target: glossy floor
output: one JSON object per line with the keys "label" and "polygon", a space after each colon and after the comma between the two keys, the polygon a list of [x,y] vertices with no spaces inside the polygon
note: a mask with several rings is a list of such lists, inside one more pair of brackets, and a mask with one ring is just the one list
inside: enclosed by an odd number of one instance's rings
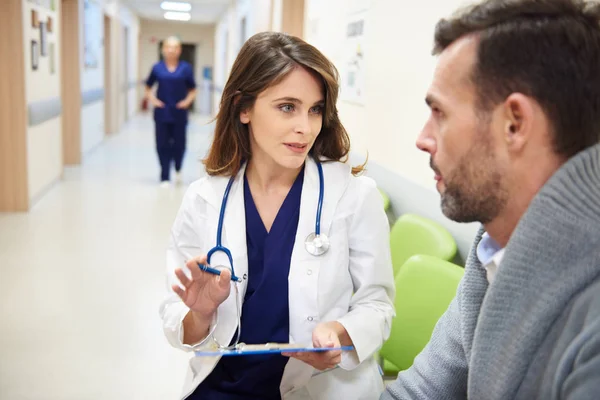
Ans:
{"label": "glossy floor", "polygon": [[187,184],[201,176],[200,158],[204,156],[211,137],[212,127],[198,116],[189,125],[188,145],[183,174],[185,185],[160,188],[158,162],[154,147],[153,122],[147,115],[131,120],[120,133],[112,136],[86,156],[81,167],[65,169],[63,179],[51,187],[28,213],[0,215],[0,400],[43,400],[174,399],[178,397],[185,374],[188,356],[170,347],[164,338],[158,313],[159,304],[165,292],[164,269],[164,252],[170,228]]}

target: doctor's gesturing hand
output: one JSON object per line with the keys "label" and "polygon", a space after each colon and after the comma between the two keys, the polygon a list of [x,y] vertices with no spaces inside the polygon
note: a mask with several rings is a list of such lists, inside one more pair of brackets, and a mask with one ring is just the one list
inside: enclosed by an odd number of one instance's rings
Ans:
{"label": "doctor's gesturing hand", "polygon": [[188,277],[181,268],[175,269],[175,274],[179,280],[183,289],[177,284],[172,285],[172,288],[190,310],[184,319],[184,343],[191,344],[200,341],[208,334],[208,330],[214,314],[221,303],[225,301],[229,295],[231,286],[230,284],[231,272],[226,268],[222,271],[220,276],[211,274],[203,271],[198,267],[198,263],[204,265],[208,262],[206,255],[195,258],[186,262],[186,266],[191,272],[191,278]]}
{"label": "doctor's gesturing hand", "polygon": [[[343,346],[351,346],[352,342],[349,337],[344,327],[339,322],[326,322],[318,325],[313,332],[313,346],[316,348],[326,348],[328,347],[335,348]],[[336,367],[341,361],[341,356],[342,352],[339,349],[334,351],[315,352],[283,353],[284,356],[292,357],[302,361],[321,371]]]}

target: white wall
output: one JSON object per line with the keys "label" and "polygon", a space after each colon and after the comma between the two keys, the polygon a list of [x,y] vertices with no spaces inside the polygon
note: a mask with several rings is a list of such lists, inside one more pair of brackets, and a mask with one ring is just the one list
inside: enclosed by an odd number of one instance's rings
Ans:
{"label": "white wall", "polygon": [[[215,28],[214,41],[215,45],[214,52],[215,66],[213,76],[213,81],[216,88],[213,94],[213,103],[216,110],[220,101],[221,93],[233,64],[240,48],[247,39],[256,33],[271,30],[271,0],[232,0],[230,5],[227,10],[217,23]],[[241,28],[241,20],[246,17],[246,32],[242,35]]]}
{"label": "white wall", "polygon": [[[363,161],[368,151],[369,163],[381,175],[380,184],[387,183],[389,191],[398,193],[398,201],[402,207],[401,212],[415,212],[436,219],[448,228],[457,240],[464,257],[476,228],[476,224],[456,224],[446,219],[440,212],[438,195],[429,165],[429,156],[415,148],[415,141],[428,116],[428,109],[423,101],[437,60],[431,54],[435,24],[440,18],[451,15],[455,10],[466,3],[461,0],[431,0],[420,2],[405,2],[394,0],[371,0],[365,27],[365,97],[364,106],[340,99],[338,106],[341,119],[350,134],[354,159]],[[306,0],[305,39],[318,48],[331,59],[342,74],[345,66],[344,45],[348,16],[346,12],[351,4],[348,0]]]}
{"label": "white wall", "polygon": [[[304,39],[318,48],[336,65],[340,72],[344,73],[345,53],[344,45],[349,19],[348,12],[358,4],[369,4],[365,29],[365,99],[362,105],[340,98],[338,105],[341,119],[349,133],[352,143],[352,161],[363,162],[368,152],[370,170],[380,185],[396,196],[397,213],[415,212],[438,221],[448,228],[457,240],[462,256],[465,256],[477,226],[473,224],[464,225],[451,222],[441,214],[438,195],[430,168],[428,155],[419,151],[415,145],[416,139],[428,116],[428,109],[423,101],[437,60],[431,54],[435,24],[441,18],[451,14],[466,3],[462,0],[431,0],[409,3],[396,0],[305,0]],[[223,87],[238,50],[237,42],[240,17],[246,13],[249,17],[249,35],[265,30],[281,31],[282,22],[282,0],[272,0],[273,10],[270,1],[256,0],[234,0],[228,10],[219,21],[215,33],[215,84],[219,89]],[[221,92],[215,92],[215,105],[220,99]]]}
{"label": "white wall", "polygon": [[[122,1],[108,2],[104,0],[106,2],[104,10],[107,15],[115,19],[119,23],[120,27],[118,38],[119,42],[116,48],[116,53],[114,56],[118,57],[118,71],[121,71],[117,78],[119,95],[118,94],[119,110],[119,121],[122,122],[135,114],[139,109],[139,104],[136,89],[126,89],[129,83],[140,80],[139,73],[139,56],[140,19],[124,5]],[[128,42],[126,46],[123,42],[123,28],[128,28]],[[124,73],[123,68],[125,64],[126,57],[127,73]],[[123,114],[125,110],[129,111],[127,117]]]}
{"label": "white wall", "polygon": [[[59,97],[61,93],[60,80],[60,2],[56,2],[56,9],[53,11],[29,2],[22,1],[24,27],[26,98],[27,103]],[[28,127],[27,136],[28,182],[30,200],[34,200],[42,194],[46,188],[61,177],[63,169],[62,142],[62,118],[58,116],[39,125]],[[38,11],[40,21],[46,21],[48,17],[52,18],[53,32],[47,32],[48,55],[42,57],[40,42],[40,28],[32,28],[31,15],[32,8]],[[38,41],[39,64],[37,70],[32,70],[31,57],[31,40]],[[54,43],[54,73],[50,73],[50,43]]]}
{"label": "white wall", "polygon": [[[442,17],[447,16],[465,2],[460,0],[435,0],[408,3],[395,0],[371,0],[366,27],[366,91],[365,105],[358,105],[341,99],[338,105],[342,120],[351,135],[353,150],[366,155],[367,151],[370,159],[415,182],[433,190],[434,184],[428,165],[428,156],[417,150],[414,143],[419,132],[427,117],[428,111],[423,99],[431,79],[436,60],[431,55],[435,23]],[[218,22],[215,32],[215,84],[219,87],[223,86],[239,48],[239,22],[245,15],[248,21],[248,36],[273,26],[273,30],[281,30],[282,0],[274,0],[272,14],[270,8],[271,1],[259,0],[236,0]],[[355,0],[305,0],[305,39],[317,47],[343,71],[344,55],[344,43],[349,5],[364,2]]]}
{"label": "white wall", "polygon": [[[415,140],[427,118],[428,110],[423,100],[437,60],[431,55],[434,27],[439,18],[449,15],[464,2],[456,0],[441,0],[405,3],[394,0],[372,0],[365,27],[366,40],[365,51],[366,65],[365,106],[356,105],[342,100],[339,104],[340,115],[351,136],[354,151],[364,153],[369,152],[369,158],[408,179],[433,190],[434,184],[428,164],[428,156],[415,148]],[[344,63],[344,44],[347,16],[343,11],[347,0],[331,0],[327,2],[316,0],[306,0],[307,10],[305,22],[306,39],[321,50],[343,71]]]}
{"label": "white wall", "polygon": [[[104,52],[103,47],[98,47],[100,51],[96,54],[98,63],[96,68],[86,68],[84,64],[84,50],[86,35],[90,36],[89,40],[99,43],[103,43],[104,39],[104,24],[103,5],[101,1],[97,0],[91,0],[98,8],[97,19],[95,28],[85,32],[82,24],[80,30],[80,50],[81,80],[81,89],[82,93],[92,90],[100,89],[104,89]],[[104,137],[104,100],[100,100],[94,103],[86,105],[82,107],[81,121],[81,148],[84,162],[86,153],[87,153],[101,143]],[[84,18],[84,9],[83,0],[80,0],[80,16],[79,20],[83,22]]]}
{"label": "white wall", "polygon": [[[121,112],[127,111],[127,115],[122,114],[119,120],[124,121],[132,117],[139,109],[139,104],[137,100],[137,92],[136,88],[129,89],[130,83],[139,81],[138,73],[139,69],[138,63],[140,26],[138,17],[125,7],[120,7],[118,16],[121,26],[121,37],[125,37],[124,30],[127,27],[127,45],[121,45],[120,48],[121,65],[123,70],[119,81]],[[127,69],[125,72],[125,65]]]}
{"label": "white wall", "polygon": [[213,67],[214,63],[214,47],[213,43],[215,34],[215,26],[213,25],[155,21],[147,20],[141,20],[140,31],[140,57],[141,79],[145,80],[150,72],[152,67],[159,59],[159,42],[170,36],[175,35],[179,36],[183,44],[196,44],[196,64],[194,73],[198,88],[198,92],[196,104],[196,112],[200,106],[202,97],[206,94],[201,85],[203,67],[208,66]]}
{"label": "white wall", "polygon": [[[128,89],[129,84],[133,82],[139,82],[140,78],[139,61],[139,43],[140,19],[126,5],[125,0],[95,0],[103,3],[104,13],[111,18],[113,23],[116,23],[117,29],[116,37],[111,38],[116,42],[112,49],[111,54],[112,60],[111,65],[116,66],[115,86],[114,89],[116,93],[113,100],[118,104],[116,119],[118,123],[117,131],[121,128],[124,121],[134,115],[140,109],[140,104],[136,88]],[[126,27],[128,31],[128,43],[124,44],[124,30]],[[125,72],[124,65],[127,65],[127,72]],[[105,96],[105,101],[109,100]]]}
{"label": "white wall", "polygon": [[[129,82],[139,81],[138,72],[138,46],[139,24],[138,18],[126,7],[116,2],[108,2],[104,0],[91,0],[99,7],[99,12],[96,16],[97,20],[94,29],[84,32],[83,22],[84,18],[83,11],[83,0],[80,0],[80,20],[81,24],[80,35],[81,92],[98,89],[106,89],[104,79],[105,72],[104,47],[104,14],[114,18],[121,24],[121,29],[128,27],[128,46],[119,46],[114,56],[118,57],[121,65],[125,65],[124,60],[127,56],[128,70],[126,74],[122,71],[119,77],[119,112],[128,111],[128,117],[133,116],[139,109],[139,103],[137,97],[136,89],[124,89],[126,75]],[[105,135],[104,109],[106,98],[82,107],[81,124],[81,148],[85,161],[85,154],[101,144]],[[98,62],[96,68],[87,68],[84,64],[84,37],[87,34],[91,35],[93,40],[103,45],[98,47],[97,58]],[[120,115],[120,121],[125,120],[125,115]],[[129,51],[125,52],[126,47]]]}
{"label": "white wall", "polygon": [[[273,0],[273,6],[271,26],[271,30],[278,32],[282,30],[282,22],[283,4],[283,0]],[[305,8],[308,7],[305,1]]]}

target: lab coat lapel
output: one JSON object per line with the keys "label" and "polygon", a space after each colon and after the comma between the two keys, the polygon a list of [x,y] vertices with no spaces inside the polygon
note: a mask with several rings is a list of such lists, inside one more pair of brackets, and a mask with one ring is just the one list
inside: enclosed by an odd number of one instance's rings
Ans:
{"label": "lab coat lapel", "polygon": [[[234,267],[236,275],[242,279],[248,273],[247,256],[246,233],[245,206],[244,197],[244,184],[245,164],[236,177],[231,189],[225,213],[223,235],[223,244],[230,249],[234,262]],[[243,286],[245,291],[246,280],[243,280]]]}
{"label": "lab coat lapel", "polygon": [[[222,245],[230,250],[234,263],[234,270],[236,275],[241,278],[247,273],[247,260],[246,229],[244,195],[244,185],[245,163],[238,173],[232,185],[227,202],[225,206],[225,211],[222,236]],[[205,193],[200,194],[214,209],[214,215],[208,222],[217,226],[222,205],[223,198],[229,179],[225,177],[212,177],[210,181],[212,188]],[[212,265],[229,265],[227,257],[220,252],[216,252],[211,260]],[[215,244],[210,244],[211,249]]]}
{"label": "lab coat lapel", "polygon": [[[307,252],[305,245],[305,241],[308,235],[315,232],[315,228],[319,194],[319,177],[316,163],[312,158],[308,158],[306,162],[304,182],[302,192],[298,227],[288,277],[290,313],[290,342],[311,344],[311,334],[320,317],[318,300],[320,296],[326,296],[326,293],[318,293],[318,282],[320,269],[324,264],[326,259],[331,260],[332,255],[327,253],[321,256],[315,256]],[[338,162],[323,164],[324,186],[324,198],[321,219],[321,233],[330,236],[330,229],[339,201],[347,186],[350,176],[350,169],[345,165]]]}
{"label": "lab coat lapel", "polygon": [[[321,268],[335,268],[335,265],[326,265],[325,261],[327,254],[320,256],[315,256],[307,252],[305,246],[305,240],[308,235],[315,232],[315,227],[319,194],[319,176],[316,163],[312,158],[308,158],[306,162],[297,233],[291,261],[288,280],[289,302],[290,342],[306,345],[312,345],[312,332],[320,320],[319,297],[327,296],[327,293],[319,293],[319,272]],[[350,176],[350,167],[338,162],[322,163],[324,179],[324,198],[321,219],[321,232],[329,235],[331,226],[340,200],[349,182]],[[287,365],[281,383],[281,391],[284,395],[295,389],[306,385],[312,374],[313,368],[305,364],[290,361]]]}
{"label": "lab coat lapel", "polygon": [[[298,253],[299,259],[322,259],[322,257],[313,256],[306,251],[304,244],[306,237],[311,233],[315,232],[320,183],[318,171],[316,163],[313,159],[309,157],[306,162],[304,182],[302,191],[301,200],[299,221],[294,254]],[[324,193],[323,206],[321,218],[321,232],[329,236],[331,225],[340,200],[347,187],[351,174],[350,166],[339,162],[331,162],[327,163],[322,163],[324,179]],[[300,256],[300,249],[304,254]]]}

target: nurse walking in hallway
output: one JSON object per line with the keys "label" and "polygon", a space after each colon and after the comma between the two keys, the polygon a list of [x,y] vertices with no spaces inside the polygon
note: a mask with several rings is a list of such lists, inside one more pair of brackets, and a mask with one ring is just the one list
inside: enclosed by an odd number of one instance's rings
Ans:
{"label": "nurse walking in hallway", "polygon": [[[161,167],[161,186],[168,187],[169,183],[171,162],[175,163],[176,179],[177,184],[181,182],[181,168],[186,146],[186,132],[188,120],[188,110],[196,95],[196,85],[192,67],[189,63],[179,60],[181,53],[181,41],[175,37],[169,37],[164,41],[162,49],[163,60],[154,65],[146,82],[146,98],[154,107],[154,113],[156,140],[156,146]],[[156,95],[152,92],[152,88],[155,83],[159,83]]]}

